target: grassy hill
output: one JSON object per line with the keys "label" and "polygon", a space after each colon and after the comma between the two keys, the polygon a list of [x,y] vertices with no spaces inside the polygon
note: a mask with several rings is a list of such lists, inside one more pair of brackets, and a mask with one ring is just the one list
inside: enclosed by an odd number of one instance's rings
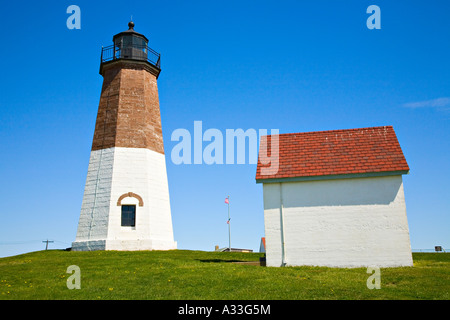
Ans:
{"label": "grassy hill", "polygon": [[[114,251],[78,252],[51,250],[36,252],[0,259],[0,299],[102,299],[190,299],[235,300],[326,299],[450,299],[450,253],[413,253],[414,267],[394,268],[381,269],[381,289],[369,290],[366,285],[368,275],[366,268],[346,269],[319,267],[298,267],[272,268],[242,263],[248,261],[259,261],[260,253],[228,253],[180,250],[168,251],[120,252]],[[66,272],[69,265],[78,265],[81,271],[81,289],[68,290],[66,283],[71,274]]]}

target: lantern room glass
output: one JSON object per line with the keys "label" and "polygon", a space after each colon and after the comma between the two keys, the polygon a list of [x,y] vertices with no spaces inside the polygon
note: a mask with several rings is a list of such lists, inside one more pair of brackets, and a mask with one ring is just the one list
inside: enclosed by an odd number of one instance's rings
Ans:
{"label": "lantern room glass", "polygon": [[147,60],[147,46],[148,42],[143,38],[136,35],[131,34],[129,35],[121,35],[115,39],[114,48],[115,52],[114,55],[116,59],[120,58],[140,60]]}

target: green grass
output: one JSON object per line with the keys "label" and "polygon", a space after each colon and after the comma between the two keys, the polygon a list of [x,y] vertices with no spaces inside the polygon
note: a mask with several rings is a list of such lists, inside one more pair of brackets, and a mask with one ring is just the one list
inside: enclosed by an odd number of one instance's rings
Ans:
{"label": "green grass", "polygon": [[[94,299],[166,299],[259,300],[270,299],[274,300],[323,299],[433,299],[448,300],[450,288],[450,253],[413,253],[414,267],[390,268],[381,269],[381,289],[369,290],[366,285],[368,275],[365,268],[344,269],[320,267],[294,267],[276,268],[232,263],[238,261],[259,261],[260,253],[226,253],[182,250],[166,251],[120,252],[115,251],[73,252],[50,250],[36,252],[0,259],[0,299]],[[68,290],[66,283],[71,274],[65,273],[69,265],[78,265],[81,271],[81,289]]]}

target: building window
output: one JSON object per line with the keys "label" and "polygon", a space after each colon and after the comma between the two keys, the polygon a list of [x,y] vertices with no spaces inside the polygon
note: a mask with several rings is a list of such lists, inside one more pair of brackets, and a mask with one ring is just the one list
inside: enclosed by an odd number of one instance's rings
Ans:
{"label": "building window", "polygon": [[122,210],[121,219],[121,226],[129,226],[133,227],[135,226],[136,206],[137,205],[122,205],[121,210]]}

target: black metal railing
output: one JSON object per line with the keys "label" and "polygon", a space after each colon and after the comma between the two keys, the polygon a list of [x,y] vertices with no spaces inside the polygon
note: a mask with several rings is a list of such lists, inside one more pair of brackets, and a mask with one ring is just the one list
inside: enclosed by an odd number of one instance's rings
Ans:
{"label": "black metal railing", "polygon": [[160,69],[160,54],[155,51],[147,46],[135,45],[122,46],[110,45],[112,46],[102,47],[101,59],[101,63],[103,63],[119,59],[124,59],[139,60],[148,62],[159,69]]}

